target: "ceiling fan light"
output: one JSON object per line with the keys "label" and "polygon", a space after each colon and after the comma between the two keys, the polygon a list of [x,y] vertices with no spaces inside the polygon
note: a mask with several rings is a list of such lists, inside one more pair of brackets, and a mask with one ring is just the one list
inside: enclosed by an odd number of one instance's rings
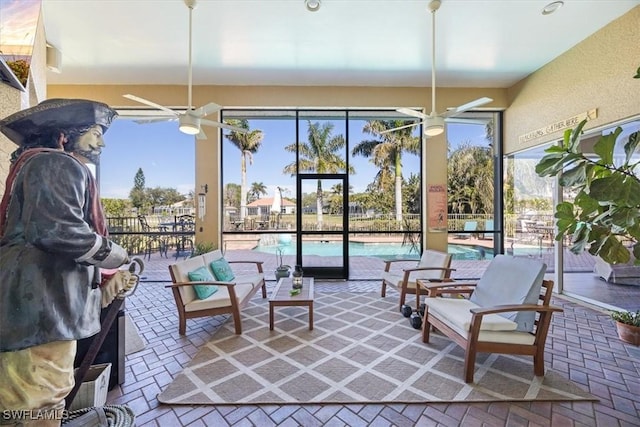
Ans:
{"label": "ceiling fan light", "polygon": [[439,116],[434,116],[426,119],[424,123],[424,129],[423,131],[426,136],[435,136],[439,135],[444,132],[444,119]]}
{"label": "ceiling fan light", "polygon": [[199,118],[192,116],[188,114],[180,115],[179,124],[179,130],[185,134],[194,135],[200,133],[200,122]]}
{"label": "ceiling fan light", "polygon": [[427,136],[435,136],[439,135],[444,132],[444,128],[443,126],[438,124],[439,125],[435,125],[427,126],[424,129],[424,134]]}
{"label": "ceiling fan light", "polygon": [[564,1],[553,1],[545,6],[542,10],[542,15],[549,15],[553,13],[558,10],[558,9],[564,5]]}
{"label": "ceiling fan light", "polygon": [[200,131],[200,129],[192,125],[188,124],[184,125],[179,125],[179,130],[185,134],[194,135],[198,134]]}
{"label": "ceiling fan light", "polygon": [[319,0],[305,0],[305,5],[308,11],[314,12],[318,11],[321,5],[321,1]]}

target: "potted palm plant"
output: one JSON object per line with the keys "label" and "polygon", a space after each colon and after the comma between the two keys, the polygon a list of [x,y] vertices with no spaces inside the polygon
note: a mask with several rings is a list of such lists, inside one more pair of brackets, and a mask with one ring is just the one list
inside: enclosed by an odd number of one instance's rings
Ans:
{"label": "potted palm plant", "polygon": [[217,248],[215,244],[211,242],[197,242],[191,255],[192,258],[209,252],[213,251]]}
{"label": "potted palm plant", "polygon": [[632,344],[636,346],[640,346],[640,310],[635,312],[629,311],[611,311],[611,318],[616,322],[616,326],[619,338],[623,341]]}

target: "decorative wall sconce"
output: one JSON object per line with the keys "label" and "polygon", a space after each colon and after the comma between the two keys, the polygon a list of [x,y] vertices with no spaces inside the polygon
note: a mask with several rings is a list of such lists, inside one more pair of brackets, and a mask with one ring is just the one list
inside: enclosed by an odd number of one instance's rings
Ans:
{"label": "decorative wall sconce", "polygon": [[205,184],[200,186],[201,190],[199,194],[198,195],[198,216],[200,220],[204,220],[203,219],[206,214],[206,195],[208,192],[208,184]]}

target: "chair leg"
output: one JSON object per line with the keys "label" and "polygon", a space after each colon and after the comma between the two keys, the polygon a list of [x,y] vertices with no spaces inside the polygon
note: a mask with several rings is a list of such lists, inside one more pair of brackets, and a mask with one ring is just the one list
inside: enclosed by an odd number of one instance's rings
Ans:
{"label": "chair leg", "polygon": [[466,383],[473,383],[475,367],[476,354],[476,350],[474,346],[468,341],[465,353],[464,375]]}
{"label": "chair leg", "polygon": [[403,288],[400,289],[399,310],[400,310],[405,303],[406,297],[406,290]]}
{"label": "chair leg", "polygon": [[534,374],[537,376],[543,376],[544,374],[544,348],[540,349],[540,347],[536,352],[533,357],[534,367]]}
{"label": "chair leg", "polygon": [[262,297],[263,299],[267,297],[266,284],[263,280],[262,288],[261,286],[262,290]]}
{"label": "chair leg", "polygon": [[185,335],[186,333],[186,319],[181,317],[179,319],[179,334],[181,335]]}
{"label": "chair leg", "polygon": [[235,330],[235,334],[239,335],[242,334],[242,328],[241,319],[239,311],[240,310],[236,307],[233,312],[232,315],[234,322]]}
{"label": "chair leg", "polygon": [[425,307],[425,313],[423,317],[422,326],[422,339],[423,343],[429,343],[431,327],[430,323],[428,321],[428,307]]}
{"label": "chair leg", "polygon": [[386,284],[385,280],[382,280],[381,297],[385,297],[386,295]]}

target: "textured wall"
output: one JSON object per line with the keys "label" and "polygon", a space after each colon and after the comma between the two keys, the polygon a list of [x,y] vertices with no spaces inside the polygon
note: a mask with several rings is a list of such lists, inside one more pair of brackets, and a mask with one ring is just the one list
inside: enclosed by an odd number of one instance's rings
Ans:
{"label": "textured wall", "polygon": [[[46,42],[41,15],[36,30],[28,80],[26,84],[26,90],[22,92],[8,85],[0,84],[0,118],[4,118],[16,112],[35,105],[46,98]],[[0,197],[5,193],[5,185],[10,163],[10,155],[16,149],[16,145],[0,133]]]}
{"label": "textured wall", "polygon": [[511,103],[505,114],[505,152],[512,152],[563,138],[563,130],[554,132],[524,143],[519,143],[519,136],[594,108],[598,108],[598,118],[588,123],[585,129],[598,127],[640,114],[640,80],[632,78],[640,64],[640,5],[584,40],[513,87],[508,92]]}

